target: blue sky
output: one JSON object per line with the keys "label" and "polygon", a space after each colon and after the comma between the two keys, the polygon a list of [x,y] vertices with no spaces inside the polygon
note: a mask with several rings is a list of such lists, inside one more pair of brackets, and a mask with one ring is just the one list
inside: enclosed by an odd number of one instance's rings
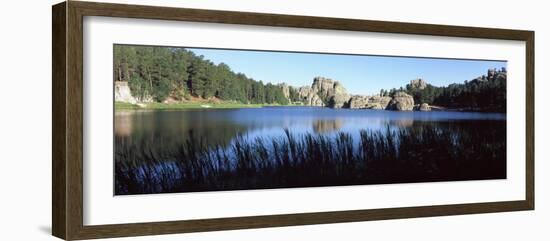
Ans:
{"label": "blue sky", "polygon": [[432,85],[439,86],[445,86],[452,83],[461,83],[465,80],[470,80],[487,73],[487,69],[506,67],[506,61],[463,60],[445,59],[400,57],[356,55],[301,53],[233,50],[186,48],[198,55],[202,55],[216,64],[224,62],[235,72],[241,72],[252,78],[265,82],[278,83],[285,82],[294,86],[303,86],[311,84],[315,76],[321,76],[340,81],[351,94],[372,94],[379,93],[380,88],[387,89],[403,87],[411,80],[417,78],[422,78]]}

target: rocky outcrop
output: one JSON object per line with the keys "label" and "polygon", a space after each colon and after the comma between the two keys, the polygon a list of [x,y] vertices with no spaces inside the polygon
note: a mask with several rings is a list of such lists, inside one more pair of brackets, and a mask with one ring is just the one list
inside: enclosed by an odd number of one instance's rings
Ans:
{"label": "rocky outcrop", "polygon": [[487,79],[490,81],[500,80],[504,80],[505,81],[507,77],[507,71],[504,67],[500,69],[502,70],[490,69],[488,70],[488,74]]}
{"label": "rocky outcrop", "polygon": [[483,82],[499,80],[506,80],[507,76],[507,72],[506,68],[502,68],[501,70],[494,69],[490,69],[487,71],[487,75],[483,75],[472,80],[472,82]]}
{"label": "rocky outcrop", "polygon": [[305,105],[310,106],[325,106],[325,104],[313,89],[309,86],[305,86],[297,89],[297,92],[301,102]]}
{"label": "rocky outcrop", "polygon": [[392,98],[388,96],[374,96],[370,97],[367,105],[366,108],[371,109],[387,109],[387,107],[392,100]]}
{"label": "rocky outcrop", "polygon": [[[415,105],[414,100],[412,96],[402,91],[394,93],[392,97],[376,95],[376,96],[353,95],[348,94],[346,89],[340,82],[324,77],[315,77],[311,86],[305,86],[297,88],[283,84],[278,84],[282,89],[285,96],[293,101],[298,101],[307,106],[321,106],[335,108],[366,109],[372,109],[406,111],[418,110],[422,107],[424,112],[431,109],[427,104]],[[421,79],[417,79],[410,82],[411,87],[420,89],[427,88],[427,83]],[[289,96],[292,91],[294,97]]]}
{"label": "rocky outcrop", "polygon": [[426,88],[427,86],[427,82],[420,78],[419,79],[415,79],[410,81],[410,87],[414,89],[418,89],[421,90]]}
{"label": "rocky outcrop", "polygon": [[350,98],[350,96],[347,92],[345,88],[339,82],[335,82],[331,91],[332,92],[329,98],[328,106],[332,108],[339,108],[348,107]]}
{"label": "rocky outcrop", "polygon": [[357,95],[353,95],[349,101],[349,108],[354,109],[360,109],[367,108],[367,106],[369,102],[369,97],[367,96]]}
{"label": "rocky outcrop", "polygon": [[327,106],[331,108],[345,108],[349,107],[349,102],[350,98],[349,95],[333,95],[329,101]]}
{"label": "rocky outcrop", "polygon": [[283,94],[286,99],[290,100],[290,87],[289,85],[285,83],[282,83],[277,85],[282,89]]}
{"label": "rocky outcrop", "polygon": [[386,108],[386,106],[384,106],[379,103],[368,103],[366,109],[381,110],[387,109]]}
{"label": "rocky outcrop", "polygon": [[412,96],[404,92],[399,91],[395,93],[392,99],[386,109],[390,110],[403,111],[412,111],[414,108],[414,100]]}
{"label": "rocky outcrop", "polygon": [[128,82],[124,81],[115,81],[114,91],[115,97],[115,101],[118,102],[123,102],[135,104],[138,102],[137,99],[132,96],[131,91],[128,85]]}
{"label": "rocky outcrop", "polygon": [[328,78],[320,77],[316,77],[313,82],[311,86],[298,87],[297,93],[300,100],[304,105],[313,106],[326,106],[334,108],[341,108],[345,107],[349,104],[350,96],[347,92],[343,85],[342,85],[337,81]]}
{"label": "rocky outcrop", "polygon": [[311,96],[310,103],[309,105],[314,106],[325,106],[325,104],[322,99],[321,100],[319,96],[314,94],[314,95]]}
{"label": "rocky outcrop", "polygon": [[335,95],[336,89],[335,91],[336,84],[340,85],[338,82],[328,78],[322,77],[315,77],[312,84],[311,88],[321,99],[328,100],[333,96]]}
{"label": "rocky outcrop", "polygon": [[422,103],[419,107],[419,109],[417,110],[422,111],[431,111],[431,107],[426,103]]}
{"label": "rocky outcrop", "polygon": [[507,71],[505,67],[504,67],[499,70],[495,69],[496,68],[490,69],[489,68],[487,75],[487,79],[491,81],[500,78],[506,78]]}

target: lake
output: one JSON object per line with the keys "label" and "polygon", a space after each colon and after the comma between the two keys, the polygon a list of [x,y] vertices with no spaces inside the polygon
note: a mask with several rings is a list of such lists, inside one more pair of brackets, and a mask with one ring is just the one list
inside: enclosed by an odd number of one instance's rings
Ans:
{"label": "lake", "polygon": [[284,129],[289,129],[292,133],[299,134],[309,133],[331,135],[341,131],[357,135],[361,129],[374,130],[384,129],[388,127],[411,127],[423,124],[437,125],[443,123],[454,123],[458,125],[462,122],[505,122],[507,115],[500,113],[453,112],[434,111],[430,112],[402,112],[379,110],[336,109],[321,107],[266,107],[262,108],[218,109],[161,110],[157,111],[144,110],[136,111],[116,111],[115,116],[115,136],[124,137],[135,142],[161,142],[168,145],[172,142],[180,143],[188,137],[191,130],[195,135],[203,137],[208,144],[218,144],[227,145],[238,135],[243,135],[250,139],[258,137],[264,137],[268,138],[284,136]]}
{"label": "lake", "polygon": [[[501,113],[451,112],[440,111],[424,112],[403,112],[376,110],[335,109],[319,107],[266,107],[262,108],[163,110],[159,111],[139,110],[115,111],[115,160],[119,182],[118,194],[225,190],[383,183],[486,179],[505,178],[506,115]],[[206,184],[205,176],[214,174],[221,176],[234,175],[223,183]],[[142,187],[147,170],[151,172],[152,183],[165,182],[164,187]],[[354,170],[329,174],[319,174],[340,165],[344,162],[351,162],[344,166]],[[167,170],[171,173],[169,177],[158,177]],[[309,177],[306,183],[298,177],[305,175]],[[196,171],[201,177],[188,173],[190,169]],[[285,176],[288,180],[281,182],[275,179]],[[357,178],[343,177],[353,173]],[[267,180],[274,172],[281,172]],[[241,167],[249,172],[240,173]],[[308,155],[298,156],[302,151]],[[307,165],[308,171],[301,170]],[[367,175],[367,165],[371,172]],[[295,173],[296,177],[286,176]],[[184,179],[193,177],[192,181]],[[295,140],[288,137],[289,133]],[[319,165],[326,162],[327,166]]]}

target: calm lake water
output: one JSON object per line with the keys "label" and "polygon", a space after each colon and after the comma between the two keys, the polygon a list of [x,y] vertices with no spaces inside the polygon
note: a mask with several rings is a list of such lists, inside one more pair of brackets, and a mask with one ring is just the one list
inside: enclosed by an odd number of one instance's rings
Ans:
{"label": "calm lake water", "polygon": [[[358,110],[309,107],[268,107],[256,109],[208,109],[148,111],[115,111],[115,195],[152,193],[208,191],[348,185],[494,179],[506,178],[506,114],[455,112],[400,112],[376,110]],[[290,133],[287,137],[284,130]]]}
{"label": "calm lake water", "polygon": [[395,127],[410,128],[425,125],[435,125],[458,126],[462,123],[505,123],[506,115],[501,113],[453,112],[434,111],[430,112],[401,112],[378,110],[335,109],[318,107],[266,107],[262,108],[222,109],[201,109],[149,111],[115,111],[115,136],[131,142],[138,142],[162,144],[168,146],[173,143],[182,143],[192,134],[201,138],[209,145],[228,145],[237,135],[242,135],[247,139],[280,137],[285,135],[283,130],[287,129],[296,134],[310,133],[328,135],[333,135],[339,132],[345,132],[355,136],[363,129],[375,131]]}

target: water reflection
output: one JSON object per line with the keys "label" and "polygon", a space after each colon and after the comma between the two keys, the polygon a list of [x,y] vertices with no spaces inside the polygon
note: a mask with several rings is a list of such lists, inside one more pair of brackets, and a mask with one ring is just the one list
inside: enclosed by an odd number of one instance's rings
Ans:
{"label": "water reflection", "polygon": [[296,134],[304,134],[308,133],[330,135],[339,132],[349,133],[353,136],[358,136],[360,130],[378,130],[390,127],[408,128],[418,125],[437,125],[437,123],[471,121],[505,121],[505,114],[454,112],[402,112],[380,111],[319,108],[315,107],[271,107],[255,109],[222,109],[166,111],[115,111],[115,137],[129,143],[162,143],[166,147],[191,140],[190,136],[199,137],[201,142],[211,146],[216,145],[229,146],[237,135],[247,136],[251,140],[258,137],[269,138],[284,136],[284,130],[287,129]]}
{"label": "water reflection", "polygon": [[404,128],[413,126],[414,122],[414,119],[398,119],[396,120],[390,120],[390,125],[400,127],[404,127]]}
{"label": "water reflection", "polygon": [[134,120],[135,119],[134,112],[124,111],[120,111],[115,113],[115,135],[119,137],[128,137],[132,134],[133,130],[133,126]]}
{"label": "water reflection", "polygon": [[372,184],[495,179],[506,178],[506,120],[504,114],[453,112],[398,112],[318,108],[308,107],[281,107],[277,108],[161,111],[116,111],[115,116],[115,195],[150,193],[231,190]]}
{"label": "water reflection", "polygon": [[318,134],[324,134],[339,131],[343,125],[344,120],[340,119],[327,119],[325,120],[317,120],[313,122],[312,127],[315,133]]}

